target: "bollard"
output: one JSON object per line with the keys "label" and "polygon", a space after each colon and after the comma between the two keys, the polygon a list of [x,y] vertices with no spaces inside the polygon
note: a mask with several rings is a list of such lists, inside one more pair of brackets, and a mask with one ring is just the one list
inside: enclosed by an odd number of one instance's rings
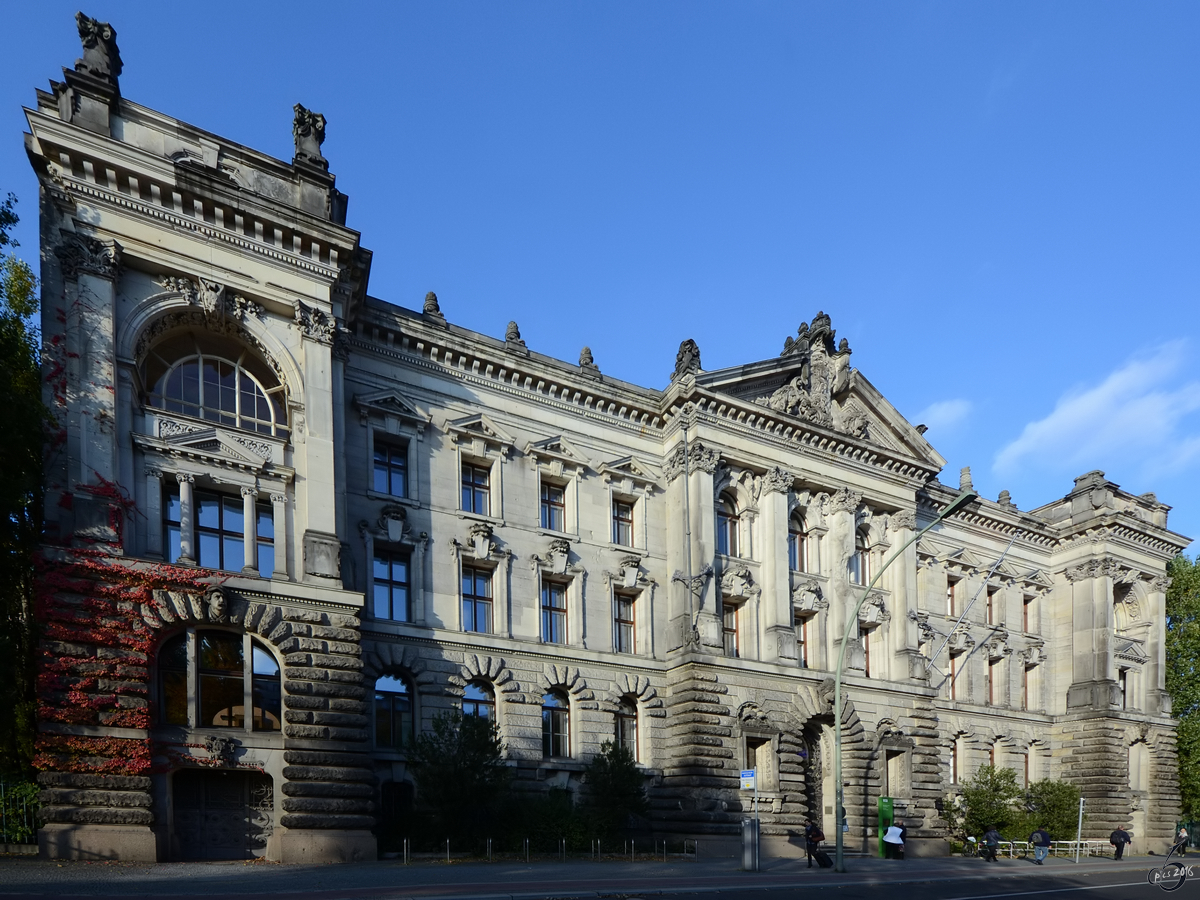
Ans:
{"label": "bollard", "polygon": [[450,841],[448,837],[446,840],[446,862],[450,864]]}
{"label": "bollard", "polygon": [[529,840],[527,837],[524,842],[526,862],[529,863]]}
{"label": "bollard", "polygon": [[488,837],[487,842],[487,851],[488,863],[492,862],[492,839]]}
{"label": "bollard", "polygon": [[565,838],[560,838],[560,861],[565,863],[566,859],[566,845]]}
{"label": "bollard", "polygon": [[409,839],[405,838],[403,842],[403,855],[404,865],[408,865],[410,860],[409,851]]}

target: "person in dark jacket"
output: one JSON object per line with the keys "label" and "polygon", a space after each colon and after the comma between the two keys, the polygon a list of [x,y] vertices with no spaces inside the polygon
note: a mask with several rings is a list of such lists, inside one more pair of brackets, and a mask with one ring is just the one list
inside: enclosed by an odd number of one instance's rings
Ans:
{"label": "person in dark jacket", "polygon": [[1029,842],[1034,848],[1035,857],[1034,862],[1039,865],[1043,864],[1046,857],[1052,844],[1052,840],[1046,829],[1046,825],[1042,825],[1030,835]]}
{"label": "person in dark jacket", "polygon": [[1123,826],[1119,826],[1110,834],[1110,844],[1115,847],[1114,860],[1121,860],[1123,855],[1123,851],[1126,844],[1130,844],[1132,840],[1130,834],[1125,830]]}
{"label": "person in dark jacket", "polygon": [[804,832],[805,836],[806,855],[808,860],[808,867],[813,867],[813,860],[816,853],[820,848],[820,844],[825,838],[821,829],[810,819],[806,819]]}
{"label": "person in dark jacket", "polygon": [[997,861],[997,855],[1002,838],[995,826],[993,825],[985,833],[984,832],[981,853],[986,860],[994,862]]}

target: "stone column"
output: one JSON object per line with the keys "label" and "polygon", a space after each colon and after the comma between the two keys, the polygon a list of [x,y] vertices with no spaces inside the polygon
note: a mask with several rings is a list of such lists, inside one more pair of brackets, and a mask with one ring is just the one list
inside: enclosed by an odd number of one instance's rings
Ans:
{"label": "stone column", "polygon": [[[668,486],[668,565],[673,573],[669,614],[672,625],[671,648],[686,646],[690,638],[692,625],[690,614],[694,613],[701,644],[718,648],[723,646],[717,587],[713,575],[701,576],[706,567],[712,568],[715,554],[715,520],[714,475],[718,459],[718,453],[705,447],[701,441],[692,438],[688,445],[686,467],[682,440],[676,445],[665,467]],[[689,575],[694,579],[690,591],[686,579]],[[684,479],[685,466],[691,477]],[[690,547],[690,574],[687,568]],[[686,529],[691,529],[689,543]]]}
{"label": "stone column", "polygon": [[194,475],[180,473],[176,475],[180,488],[180,556],[177,562],[194,565],[197,561],[195,550],[194,523],[194,504],[193,491]]}
{"label": "stone column", "polygon": [[258,493],[256,489],[243,487],[241,491],[243,502],[244,532],[243,536],[244,560],[243,573],[257,575],[259,571],[257,555],[257,517],[256,500]]}
{"label": "stone column", "polygon": [[164,554],[163,549],[162,514],[162,471],[152,466],[148,466],[144,469],[145,479],[146,538],[145,555],[152,558],[162,558]]}
{"label": "stone column", "polygon": [[790,568],[788,558],[788,496],[793,480],[792,474],[776,466],[762,478],[760,499],[761,521],[760,537],[762,550],[761,591],[760,599],[765,638],[760,657],[769,661],[794,663],[797,657],[794,618],[791,599]]}
{"label": "stone column", "polygon": [[[414,624],[425,624],[426,619],[427,597],[425,581],[425,557],[428,540],[427,533],[422,532],[415,539],[411,553],[410,566],[412,583],[411,612]],[[367,563],[368,567],[372,566],[372,560],[369,556]],[[493,595],[495,590],[493,584]]]}
{"label": "stone column", "polygon": [[[854,549],[856,513],[862,499],[862,493],[843,488],[833,494],[827,502],[828,513],[825,521],[829,529],[826,540],[830,602],[829,610],[830,646],[829,669],[836,669],[836,663],[847,626],[847,620],[864,586],[850,584],[848,564]],[[862,653],[854,648],[858,646],[857,629],[852,627],[850,634],[851,647],[846,648],[846,668],[856,661],[862,668]]]}
{"label": "stone column", "polygon": [[271,499],[273,507],[274,549],[274,568],[272,574],[272,578],[287,580],[288,576],[287,562],[288,534],[286,515],[286,492],[271,493]]}
{"label": "stone column", "polygon": [[[919,633],[917,619],[909,617],[910,608],[917,608],[914,600],[917,595],[917,553],[915,544],[905,550],[903,556],[893,563],[887,574],[892,594],[892,616],[890,626],[896,668],[893,674],[897,681],[906,678],[923,680],[927,677],[925,673],[926,661],[919,651]],[[893,546],[901,546],[911,539],[916,527],[915,512],[906,510],[892,514],[889,518],[888,529],[892,536]]]}

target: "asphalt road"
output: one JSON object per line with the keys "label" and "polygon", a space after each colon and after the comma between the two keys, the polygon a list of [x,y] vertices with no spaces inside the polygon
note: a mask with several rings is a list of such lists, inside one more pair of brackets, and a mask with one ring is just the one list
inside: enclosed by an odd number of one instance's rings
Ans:
{"label": "asphalt road", "polygon": [[230,900],[500,900],[632,900],[666,895],[674,900],[714,900],[714,893],[749,900],[855,900],[890,896],[899,900],[999,900],[1010,897],[1037,900],[1149,900],[1160,896],[1200,900],[1200,863],[1173,895],[1147,882],[1147,871],[1164,863],[1161,857],[1139,857],[1118,863],[1103,858],[1075,865],[1067,860],[1050,860],[1041,868],[1017,859],[988,864],[978,860],[849,860],[847,874],[805,868],[802,860],[767,860],[759,873],[739,872],[735,860],[717,859],[697,861],[517,862],[400,865],[392,861],[335,866],[287,866],[260,862],[138,864],[102,862],[60,862],[0,857],[0,900],[60,898],[137,898],[143,900],[204,896]]}

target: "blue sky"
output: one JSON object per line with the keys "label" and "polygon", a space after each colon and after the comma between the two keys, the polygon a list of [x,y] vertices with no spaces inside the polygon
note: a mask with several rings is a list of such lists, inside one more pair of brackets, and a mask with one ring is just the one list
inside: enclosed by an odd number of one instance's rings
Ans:
{"label": "blue sky", "polygon": [[[797,325],[824,309],[854,349],[854,363],[949,459],[941,480],[956,485],[959,466],[971,465],[976,486],[989,497],[1006,488],[1025,509],[1069,491],[1073,477],[1096,467],[1134,493],[1152,490],[1173,507],[1171,527],[1200,538],[1200,244],[1200,4],[1167,2],[655,3],[214,3],[90,2],[85,11],[116,26],[125,65],[123,95],[255,148],[291,159],[291,104],[301,101],[329,119],[325,153],[350,199],[349,223],[375,253],[372,294],[414,308],[433,289],[451,321],[499,337],[514,318],[531,348],[574,361],[586,343],[604,372],[645,385],[665,386],[680,339],[697,339],[706,369],[775,356]],[[71,2],[12,3],[0,36],[0,189],[20,196],[22,252],[33,254],[37,191],[21,146],[22,105],[80,54]]]}

